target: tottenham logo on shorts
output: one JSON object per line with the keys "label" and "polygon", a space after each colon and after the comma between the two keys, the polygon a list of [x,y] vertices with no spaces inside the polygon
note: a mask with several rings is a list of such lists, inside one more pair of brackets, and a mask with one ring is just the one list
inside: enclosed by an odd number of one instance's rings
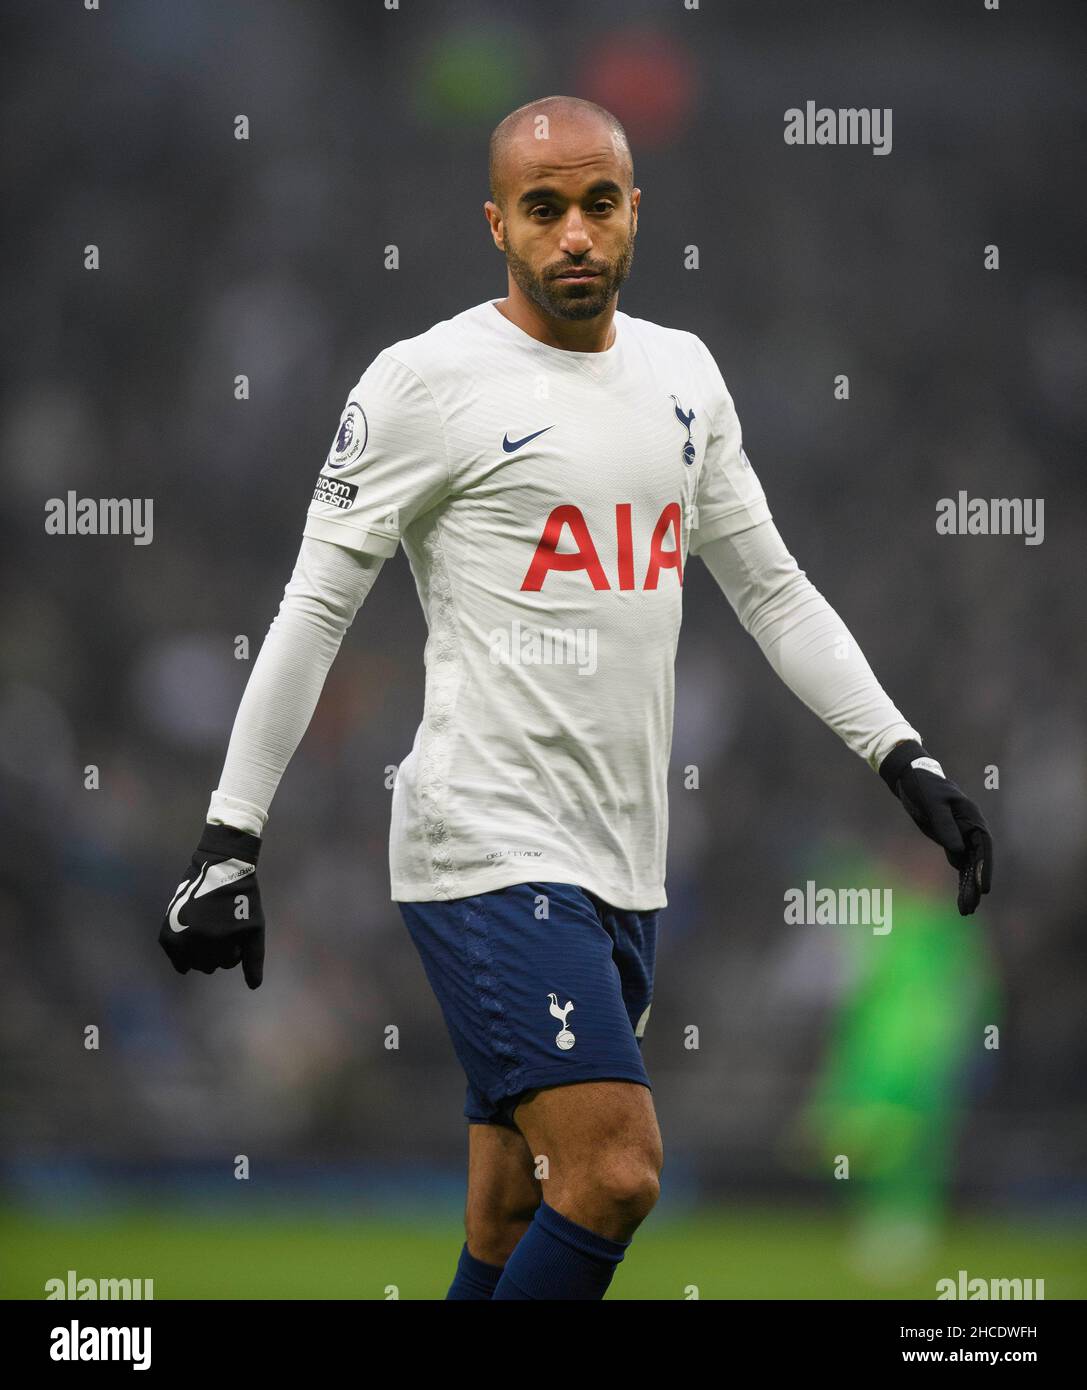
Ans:
{"label": "tottenham logo on shorts", "polygon": [[348,510],[357,495],[358,488],[356,484],[328,478],[322,475],[318,478],[312,501],[325,503],[342,510]]}
{"label": "tottenham logo on shorts", "polygon": [[695,417],[694,409],[687,411],[683,410],[678,399],[674,394],[669,397],[675,402],[674,412],[676,419],[687,429],[687,438],[682,451],[684,461],[688,466],[694,463],[696,452],[691,436],[691,425]]}
{"label": "tottenham logo on shorts", "polygon": [[332,468],[341,468],[354,461],[364,452],[368,437],[368,426],[365,414],[361,406],[356,401],[349,401],[344,411],[325,466]]}
{"label": "tottenham logo on shorts", "polygon": [[575,1035],[566,1028],[566,1017],[573,1009],[575,1005],[569,1000],[564,1007],[559,1007],[557,994],[549,993],[548,997],[550,1006],[549,1010],[550,1014],[561,1021],[562,1027],[555,1039],[557,1046],[562,1050],[569,1050],[575,1045]]}

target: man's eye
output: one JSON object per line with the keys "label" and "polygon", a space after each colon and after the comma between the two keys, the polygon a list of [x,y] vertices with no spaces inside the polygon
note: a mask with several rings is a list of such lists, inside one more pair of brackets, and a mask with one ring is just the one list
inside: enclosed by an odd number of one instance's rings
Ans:
{"label": "man's eye", "polygon": [[609,200],[599,200],[594,206],[594,211],[612,211],[615,205]]}
{"label": "man's eye", "polygon": [[539,205],[531,210],[530,217],[535,217],[539,214],[548,215],[554,210],[545,205]]}

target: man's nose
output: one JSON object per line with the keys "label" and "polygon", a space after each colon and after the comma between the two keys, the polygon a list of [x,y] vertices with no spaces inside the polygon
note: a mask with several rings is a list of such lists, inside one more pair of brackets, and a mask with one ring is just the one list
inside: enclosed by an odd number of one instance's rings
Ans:
{"label": "man's nose", "polygon": [[561,241],[561,248],[573,254],[580,254],[590,248],[592,243],[588,227],[579,210],[571,210],[564,222],[563,233]]}

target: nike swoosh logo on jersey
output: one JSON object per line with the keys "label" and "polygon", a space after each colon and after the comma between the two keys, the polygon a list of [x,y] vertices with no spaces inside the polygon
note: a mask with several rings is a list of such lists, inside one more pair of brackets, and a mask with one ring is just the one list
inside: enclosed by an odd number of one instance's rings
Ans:
{"label": "nike swoosh logo on jersey", "polygon": [[505,434],[502,444],[503,450],[508,453],[512,453],[554,427],[553,425],[544,428],[521,439],[516,441],[510,441],[508,437],[508,433]]}
{"label": "nike swoosh logo on jersey", "polygon": [[186,930],[188,924],[181,923],[179,919],[180,911],[191,897],[200,897],[228,885],[239,881],[254,872],[255,864],[233,858],[213,864],[205,864],[196,879],[182,882],[169,911],[169,924],[174,933]]}

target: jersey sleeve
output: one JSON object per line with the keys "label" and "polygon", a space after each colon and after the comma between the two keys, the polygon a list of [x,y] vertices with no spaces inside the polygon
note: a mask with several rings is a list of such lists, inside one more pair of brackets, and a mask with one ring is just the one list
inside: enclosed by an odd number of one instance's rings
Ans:
{"label": "jersey sleeve", "polygon": [[385,350],[376,357],[350,393],[308,509],[304,534],[354,550],[386,558],[393,555],[406,528],[419,516],[444,499],[450,489],[449,462],[441,419],[430,391],[417,374]]}
{"label": "jersey sleeve", "polygon": [[704,457],[698,482],[689,545],[690,552],[696,554],[709,542],[750,528],[771,518],[771,513],[762,486],[744,451],[740,424],[732,399],[717,365],[705,344],[696,339],[712,387]]}

